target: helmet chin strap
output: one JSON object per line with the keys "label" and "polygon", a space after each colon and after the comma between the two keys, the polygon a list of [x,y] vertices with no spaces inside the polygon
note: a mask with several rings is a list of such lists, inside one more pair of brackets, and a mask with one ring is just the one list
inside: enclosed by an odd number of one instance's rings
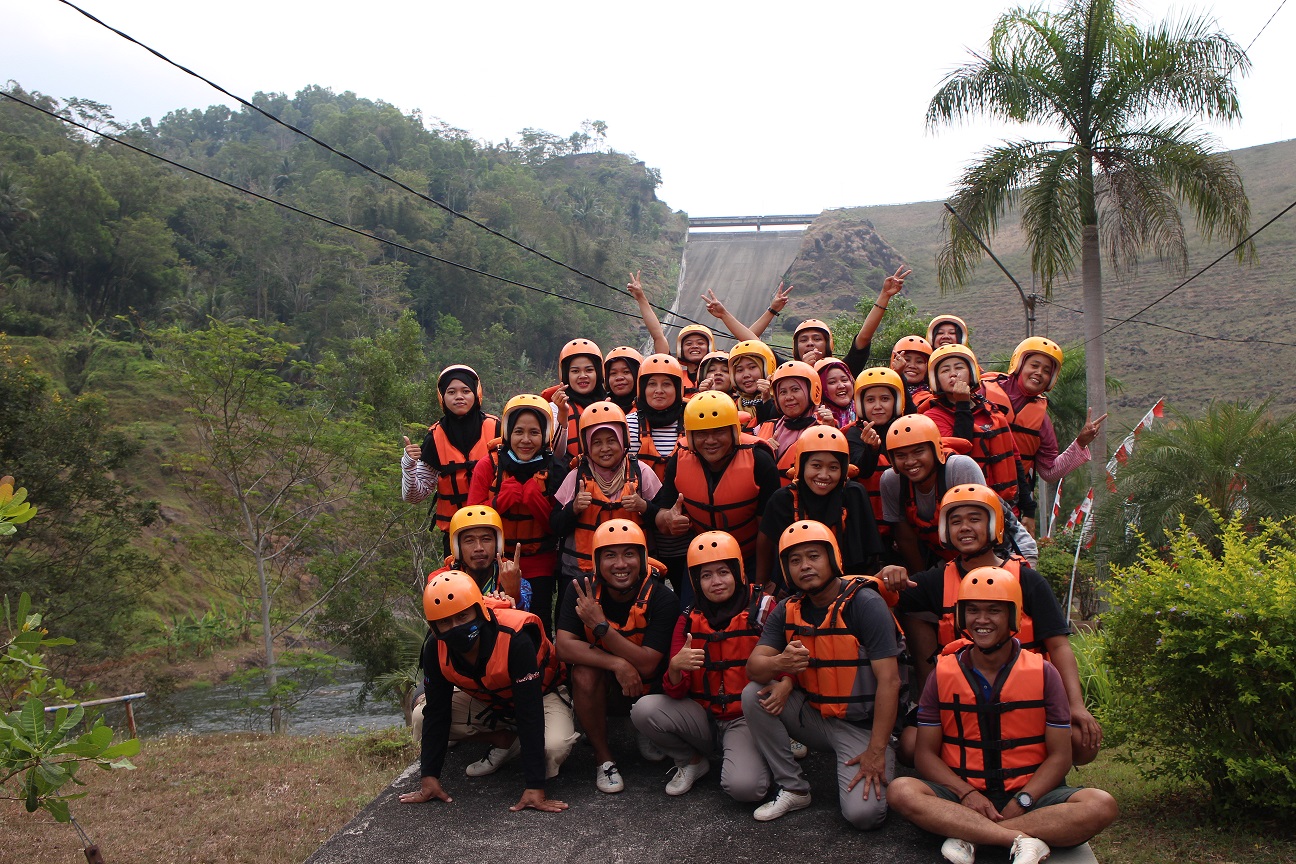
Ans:
{"label": "helmet chin strap", "polygon": [[987,542],[987,543],[974,552],[968,553],[960,553],[960,559],[965,563],[974,559],[993,550],[995,546],[991,543]]}

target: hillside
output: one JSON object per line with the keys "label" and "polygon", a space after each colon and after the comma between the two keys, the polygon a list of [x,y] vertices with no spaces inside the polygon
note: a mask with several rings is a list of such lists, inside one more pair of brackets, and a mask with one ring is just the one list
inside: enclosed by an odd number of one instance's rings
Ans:
{"label": "hillside", "polygon": [[[1140,319],[1196,333],[1247,341],[1230,342],[1199,338],[1144,325],[1128,324],[1107,335],[1108,371],[1125,384],[1122,393],[1110,401],[1118,429],[1135,421],[1158,398],[1165,395],[1172,407],[1191,412],[1212,398],[1260,400],[1273,397],[1275,409],[1285,413],[1296,407],[1296,389],[1274,380],[1274,370],[1296,368],[1296,307],[1290,263],[1296,256],[1296,215],[1288,214],[1256,237],[1254,263],[1240,266],[1230,257],[1143,315]],[[905,291],[923,311],[954,313],[967,319],[978,352],[993,354],[1008,353],[1024,333],[1024,316],[1017,292],[988,259],[983,260],[966,290],[942,297],[936,287],[935,256],[942,242],[940,201],[898,205],[852,208],[824,214],[837,225],[866,222],[915,269]],[[1258,227],[1296,199],[1296,139],[1233,152],[1252,203],[1252,226]],[[1131,314],[1183,280],[1149,259],[1136,273],[1117,273],[1104,261],[1106,315],[1119,319]],[[1082,340],[1082,316],[1060,308],[1082,309],[1079,274],[1055,286],[1050,299],[1059,306],[1040,304],[1036,331],[1069,346]],[[1008,217],[990,246],[1028,290],[1031,273],[1025,244],[1015,218]],[[1230,244],[1206,242],[1189,226],[1190,274],[1219,256]],[[1262,345],[1256,339],[1292,343],[1287,346]]]}

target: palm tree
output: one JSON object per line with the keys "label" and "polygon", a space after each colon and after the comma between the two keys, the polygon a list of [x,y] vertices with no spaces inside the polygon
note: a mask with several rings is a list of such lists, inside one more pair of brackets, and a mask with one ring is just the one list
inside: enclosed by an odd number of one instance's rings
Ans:
{"label": "palm tree", "polygon": [[1258,525],[1261,519],[1289,520],[1296,511],[1296,414],[1278,420],[1270,414],[1268,402],[1254,407],[1248,404],[1215,402],[1209,406],[1204,416],[1196,418],[1172,411],[1173,421],[1141,435],[1131,457],[1116,475],[1117,493],[1106,499],[1098,510],[1099,541],[1114,561],[1131,561],[1138,549],[1134,528],[1154,548],[1161,548],[1181,521],[1213,550],[1219,552],[1219,525],[1215,513],[1227,521],[1240,514],[1248,526]]}
{"label": "palm tree", "polygon": [[[943,291],[964,284],[982,253],[973,234],[991,235],[1010,208],[1017,207],[1030,247],[1032,264],[1048,294],[1055,279],[1072,274],[1079,257],[1083,287],[1088,401],[1097,416],[1105,413],[1101,246],[1115,267],[1135,267],[1139,251],[1148,249],[1180,272],[1187,267],[1187,254],[1180,205],[1189,207],[1204,238],[1243,239],[1251,211],[1240,176],[1228,155],[1213,152],[1211,138],[1195,131],[1188,118],[1231,122],[1241,116],[1231,72],[1250,68],[1245,52],[1206,17],[1167,21],[1145,31],[1125,18],[1122,0],[1068,0],[1060,12],[1019,8],[1009,11],[995,24],[986,52],[948,75],[928,106],[926,120],[930,128],[978,115],[1058,129],[1060,141],[1010,141],[988,150],[964,171],[950,203],[971,229],[947,218],[948,242],[938,256],[938,277]],[[1105,431],[1094,444],[1099,454],[1107,454]],[[1102,457],[1094,459],[1095,480],[1101,480]]]}

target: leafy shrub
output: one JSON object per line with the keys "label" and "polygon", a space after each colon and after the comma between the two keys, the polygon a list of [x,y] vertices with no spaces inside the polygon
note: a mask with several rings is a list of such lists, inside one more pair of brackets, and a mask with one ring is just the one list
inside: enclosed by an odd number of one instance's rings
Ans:
{"label": "leafy shrub", "polygon": [[[1061,533],[1055,538],[1040,538],[1038,563],[1035,569],[1046,579],[1064,610],[1066,606],[1077,539],[1076,531]],[[1089,620],[1097,614],[1099,595],[1095,563],[1091,554],[1082,550],[1076,569],[1076,574],[1073,599],[1082,620]]]}
{"label": "leafy shrub", "polygon": [[1116,696],[1123,701],[1119,723],[1148,775],[1209,784],[1218,809],[1245,807],[1296,815],[1296,726],[1291,722],[1296,705],[1296,539],[1285,525],[1267,521],[1249,535],[1240,513],[1227,522],[1212,510],[1215,527],[1206,541],[1184,526],[1170,535],[1164,558],[1146,544],[1137,564],[1116,570],[1109,585],[1113,610],[1104,620],[1105,654]]}

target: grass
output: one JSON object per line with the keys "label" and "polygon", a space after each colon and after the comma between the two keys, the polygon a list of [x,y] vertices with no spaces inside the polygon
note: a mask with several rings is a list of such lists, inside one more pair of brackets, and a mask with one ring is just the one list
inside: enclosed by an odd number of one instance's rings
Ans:
{"label": "grass", "polygon": [[[354,737],[319,736],[303,737],[239,734],[169,737],[147,740],[133,770],[94,775],[90,780],[90,795],[72,804],[72,813],[100,848],[106,861],[160,864],[180,861],[210,864],[301,862],[356,814],[417,755],[404,728]],[[81,844],[72,826],[58,824],[44,814],[27,814],[17,802],[0,801],[0,864],[82,862]]]}
{"label": "grass", "polygon": [[1091,765],[1072,772],[1070,784],[1101,788],[1111,793],[1121,806],[1121,818],[1090,842],[1097,859],[1105,864],[1161,864],[1172,861],[1218,864],[1246,861],[1250,864],[1277,864],[1296,861],[1296,838],[1290,827],[1264,821],[1220,820],[1212,811],[1204,784],[1202,789],[1189,789],[1142,777],[1137,766],[1121,759],[1122,754],[1106,751]]}

